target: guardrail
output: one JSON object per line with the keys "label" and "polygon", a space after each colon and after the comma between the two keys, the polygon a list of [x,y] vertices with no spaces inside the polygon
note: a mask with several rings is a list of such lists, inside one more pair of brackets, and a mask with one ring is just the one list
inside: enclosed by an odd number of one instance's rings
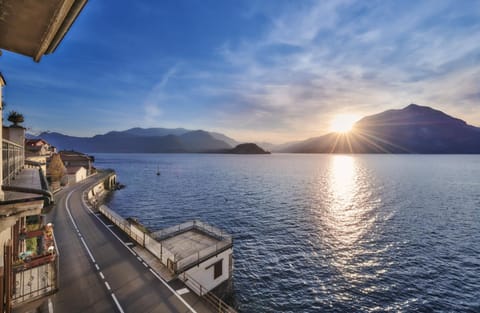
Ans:
{"label": "guardrail", "polygon": [[24,166],[24,147],[18,144],[8,140],[4,139],[2,141],[2,147],[3,165],[2,163],[3,174],[2,181],[4,185],[8,185],[15,177],[15,176]]}
{"label": "guardrail", "polygon": [[152,237],[158,240],[162,240],[192,229],[197,229],[219,240],[216,244],[205,248],[195,253],[180,259],[180,258],[175,257],[174,261],[175,263],[175,272],[180,272],[193,264],[196,264],[232,246],[233,242],[232,237],[216,227],[209,225],[198,220],[194,220],[171,227],[152,233]]}
{"label": "guardrail", "polygon": [[102,204],[99,208],[99,211],[103,214],[111,221],[135,241],[142,246],[144,246],[145,240],[145,234],[142,235],[144,236],[140,236],[131,229],[131,224],[125,219],[115,212],[111,210],[106,206]]}
{"label": "guardrail", "polygon": [[185,272],[178,277],[182,281],[197,294],[201,295],[206,302],[214,308],[216,312],[221,313],[237,313],[237,311],[231,307],[211,292],[210,292],[198,282]]}

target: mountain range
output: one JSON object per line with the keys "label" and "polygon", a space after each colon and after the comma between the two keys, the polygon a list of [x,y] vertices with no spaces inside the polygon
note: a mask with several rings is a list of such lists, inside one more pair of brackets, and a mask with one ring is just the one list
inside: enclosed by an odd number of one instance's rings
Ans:
{"label": "mountain range", "polygon": [[461,154],[480,153],[480,128],[469,125],[464,121],[448,115],[438,110],[425,106],[411,104],[401,110],[390,110],[363,118],[354,124],[352,131],[343,134],[337,133],[330,133],[319,137],[311,138],[288,146],[280,152],[301,153],[408,153],[431,154]]}
{"label": "mountain range", "polygon": [[[464,121],[448,115],[438,110],[425,106],[411,104],[404,108],[397,110],[389,110],[378,114],[367,116],[355,123],[353,130],[347,133],[331,133],[301,141],[292,142],[280,145],[274,145],[267,143],[256,143],[264,149],[275,152],[302,153],[391,153],[458,154],[480,153],[480,128],[469,125]],[[169,129],[165,128],[133,128],[123,131],[112,131],[105,134],[91,137],[75,137],[52,132],[45,132],[33,137],[44,139],[59,149],[76,150],[88,153],[100,152],[121,153],[183,153],[206,152],[222,152],[237,146],[239,142],[223,134],[201,130],[190,130],[182,128]]]}
{"label": "mountain range", "polygon": [[157,128],[133,128],[123,131],[112,131],[102,135],[96,135],[92,137],[75,137],[53,132],[45,132],[30,138],[42,138],[59,149],[68,150],[74,150],[90,153],[182,153],[209,152],[230,149],[234,146],[226,142],[236,143],[233,139],[227,137],[222,134],[211,133],[201,130],[192,131],[180,128],[175,129]]}

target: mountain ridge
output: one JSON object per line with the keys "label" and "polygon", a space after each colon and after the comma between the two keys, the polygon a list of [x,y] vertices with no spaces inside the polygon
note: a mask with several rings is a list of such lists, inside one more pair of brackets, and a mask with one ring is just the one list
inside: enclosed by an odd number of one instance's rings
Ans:
{"label": "mountain ridge", "polygon": [[364,117],[354,124],[352,132],[346,134],[330,133],[317,137],[310,138],[287,147],[280,152],[301,153],[409,153],[432,154],[473,154],[480,153],[480,128],[468,124],[464,121],[427,106],[422,106],[415,104],[411,104],[404,108],[384,111],[380,113]]}

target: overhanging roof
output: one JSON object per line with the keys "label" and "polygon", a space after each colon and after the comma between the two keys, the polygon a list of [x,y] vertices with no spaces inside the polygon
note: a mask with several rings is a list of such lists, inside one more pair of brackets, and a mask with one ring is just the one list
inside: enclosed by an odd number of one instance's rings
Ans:
{"label": "overhanging roof", "polygon": [[0,48],[32,57],[37,63],[43,55],[53,53],[85,5],[88,0],[0,0]]}

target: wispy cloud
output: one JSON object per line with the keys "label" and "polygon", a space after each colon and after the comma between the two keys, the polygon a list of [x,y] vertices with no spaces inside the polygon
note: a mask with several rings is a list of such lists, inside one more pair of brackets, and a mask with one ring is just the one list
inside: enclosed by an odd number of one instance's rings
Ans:
{"label": "wispy cloud", "polygon": [[[480,4],[476,2],[462,3],[449,1],[401,2],[321,1],[295,7],[289,7],[280,15],[271,16],[270,28],[260,40],[244,40],[238,43],[226,42],[219,48],[219,54],[231,71],[225,75],[228,88],[223,85],[217,89],[229,105],[223,105],[219,117],[231,126],[245,129],[276,130],[279,138],[325,132],[329,119],[336,113],[354,110],[361,114],[375,113],[380,110],[403,106],[413,102],[444,108],[448,112],[471,118],[464,114],[477,104],[480,47],[475,43],[480,42]],[[480,124],[480,118],[470,122]]]}
{"label": "wispy cloud", "polygon": [[[325,132],[331,119],[338,113],[372,114],[388,109],[402,107],[411,102],[433,106],[480,126],[480,116],[478,112],[480,69],[480,2],[446,0],[404,1],[316,0],[294,1],[283,0],[257,1],[251,0],[226,5],[221,2],[208,7],[188,2],[188,10],[178,10],[179,4],[151,1],[146,4],[126,3],[112,11],[110,5],[98,2],[82,14],[55,55],[33,68],[30,60],[13,56],[14,62],[1,67],[7,72],[8,86],[5,91],[6,101],[29,109],[25,113],[45,114],[35,127],[40,128],[62,123],[66,129],[74,124],[76,130],[86,123],[117,129],[136,126],[178,126],[219,130],[237,136],[239,140],[269,140],[278,142],[320,135]],[[61,122],[50,116],[59,116],[65,111],[69,112]],[[118,49],[120,43],[130,45],[133,49]],[[66,122],[68,115],[76,117],[75,123]],[[126,16],[136,23],[125,23]],[[11,58],[8,52],[2,58]]]}
{"label": "wispy cloud", "polygon": [[165,90],[170,79],[176,74],[179,65],[175,65],[170,68],[166,71],[158,82],[152,87],[143,103],[144,113],[144,126],[158,126],[159,120],[163,113],[162,106],[166,104],[165,101],[167,101],[167,96]]}

